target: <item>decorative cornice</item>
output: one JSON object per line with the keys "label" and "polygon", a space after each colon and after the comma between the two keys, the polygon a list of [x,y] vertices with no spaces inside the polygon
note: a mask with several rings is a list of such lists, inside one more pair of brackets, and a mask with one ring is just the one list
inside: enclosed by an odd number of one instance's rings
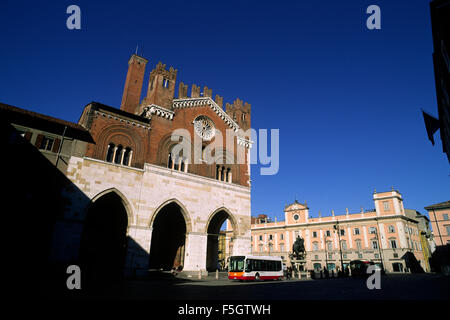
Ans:
{"label": "decorative cornice", "polygon": [[238,136],[237,139],[238,146],[239,145],[244,146],[246,148],[251,149],[252,145],[254,142]]}
{"label": "decorative cornice", "polygon": [[197,98],[191,98],[173,99],[173,109],[180,108],[178,109],[191,107],[208,106],[231,128],[236,132],[241,128],[238,125],[226,112],[209,97],[201,97]]}
{"label": "decorative cornice", "polygon": [[95,115],[99,115],[104,117],[106,118],[113,119],[118,121],[123,122],[130,125],[138,127],[141,127],[145,129],[149,130],[152,128],[148,125],[147,125],[134,121],[127,119],[122,118],[117,116],[118,115],[112,115],[108,113],[96,110],[94,113]]}
{"label": "decorative cornice", "polygon": [[154,104],[152,104],[145,107],[144,108],[142,114],[145,118],[151,119],[151,118],[153,114],[170,120],[173,120],[174,114],[174,112],[170,110]]}

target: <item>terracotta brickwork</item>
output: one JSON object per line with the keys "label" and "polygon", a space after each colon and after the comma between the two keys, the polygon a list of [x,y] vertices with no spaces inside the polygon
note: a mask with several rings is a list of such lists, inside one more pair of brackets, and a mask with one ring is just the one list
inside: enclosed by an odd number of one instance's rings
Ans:
{"label": "terracotta brickwork", "polygon": [[134,54],[131,57],[129,61],[129,67],[125,84],[121,106],[122,111],[123,110],[131,113],[135,113],[138,106],[139,106],[141,93],[147,60]]}
{"label": "terracotta brickwork", "polygon": [[[194,120],[200,116],[205,116],[212,120],[216,131],[214,138],[209,141],[204,141],[200,138],[203,148],[211,144],[220,143],[222,147],[218,154],[211,152],[212,157],[225,159],[225,165],[222,170],[228,170],[230,182],[249,187],[250,182],[248,158],[249,147],[237,143],[237,136],[241,136],[247,140],[250,138],[239,132],[250,129],[250,105],[237,98],[232,104],[226,104],[226,111],[222,109],[223,98],[217,95],[212,101],[212,89],[205,86],[202,93],[199,87],[193,84],[191,97],[187,97],[188,86],[180,82],[179,91],[180,99],[174,99],[175,86],[177,71],[172,66],[167,70],[165,65],[159,62],[150,75],[147,96],[143,100],[139,107],[135,106],[135,93],[139,92],[138,87],[144,72],[146,60],[133,54],[130,59],[122,106],[121,110],[95,103],[87,105],[80,119],[79,123],[89,130],[96,143],[88,146],[86,156],[101,160],[106,160],[109,144],[130,148],[133,152],[131,166],[141,168],[147,163],[163,166],[169,166],[168,157],[172,147],[179,142],[171,140],[172,133],[176,130],[185,130],[191,146],[191,157],[187,161],[187,172],[210,178],[217,178],[218,164],[201,162],[202,154],[201,147],[195,151],[193,139],[197,137],[193,125]],[[235,133],[231,143],[227,140],[227,131]],[[136,109],[135,113],[129,112]]]}
{"label": "terracotta brickwork", "polygon": [[[84,232],[83,224],[91,208],[105,199],[118,199],[117,207],[127,214],[126,225],[127,247],[125,269],[129,272],[147,272],[150,268],[168,267],[166,259],[172,259],[168,251],[176,246],[176,256],[173,266],[183,265],[186,272],[214,270],[218,260],[217,238],[221,225],[227,220],[233,227],[233,249],[228,253],[239,255],[250,253],[250,222],[251,210],[249,158],[251,143],[245,132],[250,126],[250,105],[238,99],[231,105],[227,105],[227,111],[223,110],[223,98],[217,95],[212,99],[212,89],[205,86],[202,91],[196,84],[192,85],[190,97],[187,84],[179,83],[178,98],[174,98],[177,70],[160,63],[151,71],[146,97],[140,102],[140,96],[147,60],[134,54],[130,59],[122,102],[120,109],[95,102],[86,104],[78,123],[92,135],[93,142],[87,144],[85,154],[71,157],[68,162],[67,177],[86,197],[81,198],[69,189],[64,194],[66,206],[63,219],[57,223],[52,254],[53,259],[60,261],[72,261],[78,259],[82,250],[81,242]],[[180,136],[174,137],[173,132],[179,132],[188,147],[182,154],[170,153],[180,142]],[[199,128],[199,119],[204,119],[209,126]],[[165,228],[162,216],[171,219]],[[160,238],[168,234],[165,242],[158,242]],[[227,133],[233,133],[227,141]]]}

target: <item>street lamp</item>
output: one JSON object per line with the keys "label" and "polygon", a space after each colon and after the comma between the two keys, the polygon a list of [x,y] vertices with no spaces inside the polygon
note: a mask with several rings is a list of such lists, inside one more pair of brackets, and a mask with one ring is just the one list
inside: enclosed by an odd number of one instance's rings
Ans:
{"label": "street lamp", "polygon": [[343,263],[342,251],[341,244],[340,233],[339,222],[338,220],[335,226],[334,224],[334,229],[336,230],[335,233],[337,230],[338,235],[339,245],[340,254],[341,264],[341,271],[343,271],[344,270]]}
{"label": "street lamp", "polygon": [[384,266],[383,257],[381,249],[381,245],[380,240],[378,235],[378,231],[380,228],[378,223],[378,219],[375,219],[377,223],[378,229],[375,230],[375,234],[377,239],[378,247],[380,255],[381,264],[382,270],[383,273],[384,271]]}
{"label": "street lamp", "polygon": [[327,270],[328,268],[328,260],[327,256],[328,258],[327,245],[327,235],[326,232],[324,237],[325,247],[325,257],[326,264],[325,266]]}

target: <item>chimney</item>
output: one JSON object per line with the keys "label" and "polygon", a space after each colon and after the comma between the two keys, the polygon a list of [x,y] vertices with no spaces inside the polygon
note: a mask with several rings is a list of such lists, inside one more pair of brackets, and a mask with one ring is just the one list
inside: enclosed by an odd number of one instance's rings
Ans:
{"label": "chimney", "polygon": [[120,109],[134,114],[139,106],[141,93],[145,72],[145,68],[148,61],[146,59],[139,56],[134,53],[130,58],[128,64],[128,70],[124,90]]}

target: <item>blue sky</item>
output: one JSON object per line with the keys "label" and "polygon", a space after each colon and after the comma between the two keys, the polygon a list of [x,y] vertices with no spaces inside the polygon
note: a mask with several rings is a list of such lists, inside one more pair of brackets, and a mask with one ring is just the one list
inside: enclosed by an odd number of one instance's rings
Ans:
{"label": "blue sky", "polygon": [[[373,208],[372,191],[388,191],[392,186],[403,194],[405,207],[425,212],[423,207],[450,199],[450,168],[437,133],[435,147],[428,141],[420,109],[437,114],[432,57],[432,40],[429,7],[429,1],[356,1],[334,1],[270,1],[222,1],[218,2],[182,1],[129,1],[125,2],[97,1],[1,1],[0,6],[0,101],[67,120],[77,122],[84,106],[91,101],[98,101],[116,107],[120,106],[128,59],[139,44],[139,54],[149,59],[148,70],[160,61],[179,70],[177,82],[207,86],[229,103],[238,97],[252,104],[252,127],[280,129],[280,170],[276,176],[260,176],[258,164],[252,167],[252,214],[265,213],[272,217],[282,218],[284,205],[295,200],[307,201],[312,215],[344,212],[347,207],[352,211]],[[366,25],[366,8],[373,3],[381,7],[381,30],[367,30]],[[67,30],[66,25],[66,8],[73,3],[81,8],[81,30]],[[148,71],[143,89],[147,88]]]}

